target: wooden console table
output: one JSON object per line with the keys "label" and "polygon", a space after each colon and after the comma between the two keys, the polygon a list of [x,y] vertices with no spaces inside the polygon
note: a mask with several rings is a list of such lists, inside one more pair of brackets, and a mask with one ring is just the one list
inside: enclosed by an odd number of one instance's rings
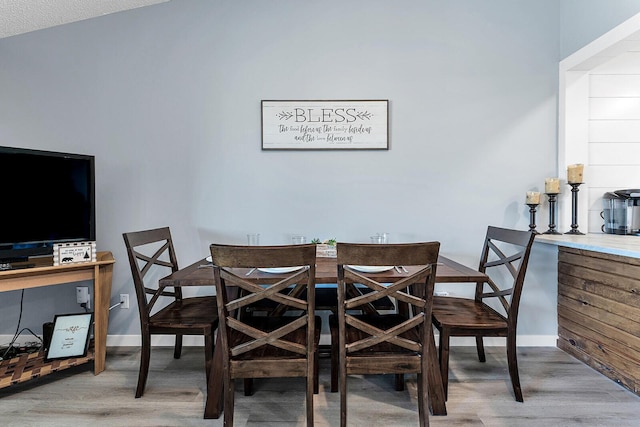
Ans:
{"label": "wooden console table", "polygon": [[105,369],[107,331],[114,259],[111,252],[98,252],[96,262],[53,266],[52,256],[29,260],[35,267],[4,271],[0,271],[0,292],[2,292],[90,280],[94,280],[94,342],[93,353],[90,349],[87,357],[81,358],[67,359],[66,364],[56,360],[48,365],[44,360],[44,355],[36,353],[0,362],[0,388],[48,374],[64,368],[94,360],[94,374],[97,375]]}

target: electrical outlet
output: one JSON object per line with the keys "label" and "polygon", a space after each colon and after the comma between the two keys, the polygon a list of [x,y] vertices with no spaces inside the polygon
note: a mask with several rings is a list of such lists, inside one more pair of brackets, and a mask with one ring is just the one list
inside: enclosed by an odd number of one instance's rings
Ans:
{"label": "electrical outlet", "polygon": [[129,309],[129,294],[120,294],[120,308],[123,309]]}
{"label": "electrical outlet", "polygon": [[77,288],[76,286],[76,300],[78,304],[85,304],[89,302],[89,288],[87,287],[82,287],[78,286]]}

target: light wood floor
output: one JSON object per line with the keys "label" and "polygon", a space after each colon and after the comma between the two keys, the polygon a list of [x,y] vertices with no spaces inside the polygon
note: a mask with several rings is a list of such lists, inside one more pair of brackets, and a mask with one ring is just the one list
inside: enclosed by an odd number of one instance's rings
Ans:
{"label": "light wood floor", "polygon": [[[170,348],[156,348],[152,351],[151,370],[145,394],[140,400],[134,398],[139,352],[134,348],[110,349],[107,359],[107,370],[98,376],[93,376],[90,364],[19,385],[0,389],[0,424],[8,426],[222,426],[222,420],[206,420],[202,419],[205,380],[204,375],[204,356],[201,348],[185,348],[182,359],[174,361]],[[519,403],[513,399],[507,372],[504,347],[487,347],[487,363],[478,363],[473,347],[454,347],[451,353],[451,373],[447,416],[430,416],[431,426],[640,426],[640,398],[561,351],[553,348],[519,348],[520,371],[525,403]],[[407,391],[393,392],[392,376],[372,377],[349,377],[349,426],[417,426],[415,377],[409,377]],[[302,379],[256,380],[256,394],[251,397],[243,396],[241,382],[237,385],[235,421],[237,426],[291,426],[304,424],[304,387]],[[321,359],[320,393],[315,400],[315,421],[318,426],[338,426],[339,394],[329,393],[329,359]]]}

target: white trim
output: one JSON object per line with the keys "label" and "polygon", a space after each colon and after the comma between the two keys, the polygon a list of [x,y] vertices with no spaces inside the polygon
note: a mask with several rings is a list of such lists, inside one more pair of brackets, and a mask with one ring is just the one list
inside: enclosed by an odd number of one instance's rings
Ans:
{"label": "white trim", "polygon": [[[523,347],[556,347],[557,335],[519,335],[517,341],[517,345]],[[118,346],[140,346],[140,335],[109,335],[107,339],[107,347]],[[172,346],[174,342],[172,336],[160,336],[154,335],[152,338],[152,346]],[[472,337],[452,337],[451,342],[451,346],[475,346],[475,339]],[[183,339],[183,346],[203,346],[203,338],[199,336],[185,336]],[[505,338],[488,337],[484,339],[486,347],[501,346],[505,346]],[[325,343],[330,343],[330,337]],[[322,339],[325,335],[330,336],[324,333]],[[437,333],[436,335],[436,343],[437,341]]]}
{"label": "white trim", "polygon": [[560,62],[560,72],[581,70],[587,71],[614,57],[627,50],[624,40],[633,37],[640,29],[640,14],[635,15],[577,51],[561,61]]}
{"label": "white trim", "polygon": [[[556,347],[557,335],[519,335],[517,341],[517,345],[521,347]],[[141,345],[140,335],[108,335],[107,340],[107,347],[136,347]],[[173,336],[167,335],[152,335],[152,346],[158,347],[173,346],[174,342]],[[451,346],[475,346],[475,340],[471,337],[452,337],[451,342]],[[202,336],[183,336],[183,346],[204,346],[204,340]],[[483,340],[487,347],[500,346],[505,346],[505,338],[488,337]],[[0,335],[0,346],[9,343],[13,336],[11,335]],[[330,344],[330,339],[329,334],[323,334],[323,343]],[[27,340],[19,340],[20,344],[26,341],[32,341],[36,339],[31,339]],[[436,334],[436,343],[437,341],[437,332]]]}
{"label": "white trim", "polygon": [[[581,163],[587,166],[587,178],[589,165],[588,148],[589,88],[589,76],[586,72],[578,71],[566,71],[560,73],[559,92],[558,129],[558,154],[557,161],[558,175],[561,179],[563,184],[567,182],[567,173],[566,169],[569,164]],[[562,185],[561,193],[558,197],[558,205],[557,230],[563,233],[569,230],[571,222],[571,189],[566,185]],[[583,196],[578,198],[578,216],[583,224],[579,229],[583,232],[587,232],[588,204],[585,188],[581,188]]]}
{"label": "white trim", "polygon": [[[133,347],[141,345],[141,339],[140,335],[107,335],[107,347]],[[170,335],[152,335],[151,342],[152,347],[173,346],[175,342],[174,336]],[[187,336],[183,336],[183,346],[204,346],[204,340],[203,336],[195,336],[189,335]]]}
{"label": "white trim", "polygon": [[[591,184],[589,180],[589,116],[590,72],[595,68],[628,51],[637,49],[640,32],[640,13],[632,17],[561,61],[559,67],[558,134],[557,173],[563,183],[566,183],[566,169],[568,164],[579,163],[585,164],[585,185],[580,188],[581,194],[578,201],[579,230],[584,233],[589,232],[589,224],[593,222],[590,216],[588,195]],[[568,186],[562,185],[562,193],[558,198],[558,207],[557,230],[561,232],[568,231],[571,223],[571,192]]]}
{"label": "white trim", "polygon": [[[556,347],[557,339],[557,335],[519,335],[517,338],[517,347]],[[456,347],[467,346],[471,346],[475,347],[475,337],[452,337],[451,340],[450,346]],[[487,337],[483,340],[486,347],[504,347],[506,344],[506,338]],[[436,343],[437,341],[437,334],[436,336]]]}

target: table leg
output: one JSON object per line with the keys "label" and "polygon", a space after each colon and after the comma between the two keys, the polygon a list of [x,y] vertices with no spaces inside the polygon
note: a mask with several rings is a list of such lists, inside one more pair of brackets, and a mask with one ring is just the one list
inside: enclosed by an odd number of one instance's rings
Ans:
{"label": "table leg", "polygon": [[437,353],[435,345],[435,340],[433,328],[430,328],[429,348],[428,351],[429,356],[428,365],[429,407],[433,415],[447,415],[446,406],[446,402],[444,390]]}
{"label": "table leg", "polygon": [[222,346],[220,338],[220,329],[218,329],[216,338],[212,366],[210,372],[208,381],[206,398],[204,416],[205,419],[218,419],[222,413],[223,407],[223,380],[222,376],[223,368],[223,361]]}

